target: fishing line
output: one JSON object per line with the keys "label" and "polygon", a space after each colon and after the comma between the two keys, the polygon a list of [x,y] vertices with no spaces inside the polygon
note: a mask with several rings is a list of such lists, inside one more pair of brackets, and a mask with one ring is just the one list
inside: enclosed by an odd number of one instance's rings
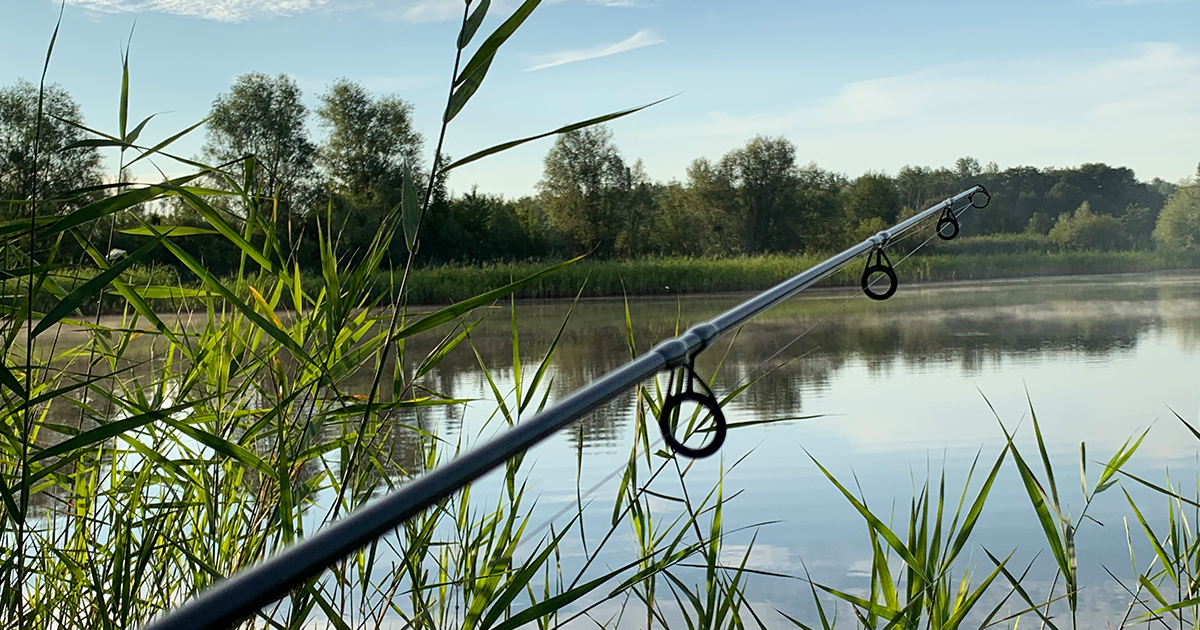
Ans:
{"label": "fishing line", "polygon": [[[785,344],[771,355],[756,365],[743,376],[731,389],[735,390],[758,377],[757,373],[765,366],[773,361],[782,354],[836,314],[842,311],[848,304],[856,299],[865,297],[861,292],[855,292],[846,298],[835,308]],[[939,233],[935,232],[893,264],[893,267],[898,267],[930,243],[933,239],[938,237]],[[889,246],[899,245],[918,233],[915,229],[911,230],[889,243]],[[956,218],[961,218],[966,211],[973,207],[969,204],[954,214]],[[789,359],[764,372],[764,375],[781,367],[793,359]],[[883,278],[877,278],[869,283],[871,287]],[[838,270],[839,275],[850,267],[844,267]]]}

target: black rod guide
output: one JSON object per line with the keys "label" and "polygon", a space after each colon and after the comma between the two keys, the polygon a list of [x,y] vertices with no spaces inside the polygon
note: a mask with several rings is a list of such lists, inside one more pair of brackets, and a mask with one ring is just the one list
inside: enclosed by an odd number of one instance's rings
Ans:
{"label": "black rod guide", "polygon": [[[254,614],[339,561],[482,476],[559,431],[573,421],[661,371],[684,368],[693,402],[707,409],[717,423],[707,445],[697,449],[679,448],[683,444],[670,432],[671,422],[660,420],[669,441],[684,456],[706,456],[716,451],[724,437],[724,423],[711,391],[690,368],[695,356],[710,346],[717,337],[734,330],[757,315],[830,276],[864,253],[872,253],[877,265],[868,265],[868,270],[882,271],[883,249],[890,241],[938,213],[937,235],[947,239],[957,235],[958,223],[955,205],[965,201],[979,209],[991,200],[983,186],[975,185],[827,259],[674,338],[659,343],[654,349],[579,389],[485,443],[364,506],[258,564],[229,576],[143,628],[147,630],[193,630],[226,628]],[[889,277],[888,297],[896,290],[896,280],[889,261],[883,273]],[[864,290],[875,299],[885,299],[872,292],[864,273]],[[690,388],[695,381],[700,381],[703,393]]]}

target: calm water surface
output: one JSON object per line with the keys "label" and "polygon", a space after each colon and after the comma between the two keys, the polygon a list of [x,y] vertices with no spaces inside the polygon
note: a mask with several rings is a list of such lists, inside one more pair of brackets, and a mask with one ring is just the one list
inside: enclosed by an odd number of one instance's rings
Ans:
{"label": "calm water surface", "polygon": [[[802,561],[818,582],[859,593],[869,587],[870,549],[864,523],[806,455],[810,454],[849,484],[856,476],[871,507],[882,514],[905,512],[915,485],[946,470],[948,488],[957,493],[977,452],[988,467],[1005,443],[997,418],[1011,429],[1020,425],[1018,443],[1031,458],[1036,452],[1029,421],[1030,401],[1038,414],[1069,512],[1083,507],[1079,483],[1080,443],[1086,441],[1091,485],[1106,459],[1129,437],[1154,425],[1129,469],[1161,481],[1168,466],[1174,480],[1196,479],[1198,443],[1172,415],[1172,409],[1191,421],[1200,413],[1200,275],[1131,275],[904,286],[892,300],[878,304],[842,291],[815,292],[789,301],[746,326],[731,346],[727,339],[701,356],[697,370],[710,376],[729,349],[714,386],[719,395],[758,375],[759,381],[727,408],[731,422],[815,415],[814,419],[732,430],[720,456],[699,462],[688,476],[689,490],[707,492],[724,465],[726,495],[741,490],[726,514],[727,529],[774,520],[758,529],[749,567],[802,576]],[[589,489],[625,464],[633,431],[633,398],[628,395],[532,451],[526,470],[543,519],[575,501],[578,487]],[[1128,580],[1131,574],[1123,518],[1131,513],[1118,489],[1100,495],[1088,512],[1104,525],[1088,523],[1078,532],[1082,625],[1119,621],[1129,600],[1103,567]],[[551,366],[553,399],[618,366],[629,358],[623,302],[616,300],[581,301],[570,318]],[[1053,564],[1015,470],[1006,464],[977,530],[969,561],[982,570],[987,562],[980,545],[1002,556],[1015,549],[1021,568],[1042,550],[1029,581],[1035,590],[1048,591]],[[429,385],[445,394],[479,400],[429,419],[447,434],[485,432],[494,408],[489,387],[472,353],[459,351],[431,374]],[[632,300],[629,306],[639,353],[682,327],[714,316],[746,296],[724,295]],[[567,302],[518,303],[522,356],[530,363],[539,361],[571,306]],[[507,310],[496,310],[473,336],[502,392],[512,388],[512,353]],[[811,613],[806,584],[794,580],[760,577],[751,582],[748,595],[760,613],[778,609],[803,616]],[[589,531],[604,533],[617,489],[615,479],[596,489],[586,522]],[[1165,514],[1165,501],[1130,488],[1155,517]],[[753,530],[727,540],[731,561],[745,551]],[[614,544],[614,563],[634,558],[631,541]],[[583,554],[578,540],[567,547],[569,556]],[[1142,545],[1138,564],[1145,565],[1152,553]],[[678,479],[659,490],[677,494]]]}

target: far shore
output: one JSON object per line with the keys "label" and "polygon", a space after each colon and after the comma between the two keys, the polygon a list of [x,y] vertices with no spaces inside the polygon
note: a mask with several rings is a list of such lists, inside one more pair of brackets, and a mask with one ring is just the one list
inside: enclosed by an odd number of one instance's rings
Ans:
{"label": "far shore", "polygon": [[[725,259],[666,258],[625,261],[579,261],[518,291],[517,299],[635,297],[722,294],[760,291],[788,278],[822,260],[814,255],[774,255]],[[1200,270],[1200,255],[1137,251],[1111,252],[1086,251],[1057,253],[969,254],[914,256],[895,266],[902,285],[1038,277],[1125,274]],[[480,266],[452,266],[418,269],[410,276],[408,304],[435,306],[457,302],[530,275],[552,265],[548,263],[515,263]],[[853,264],[822,282],[821,287],[858,286],[861,264]]]}

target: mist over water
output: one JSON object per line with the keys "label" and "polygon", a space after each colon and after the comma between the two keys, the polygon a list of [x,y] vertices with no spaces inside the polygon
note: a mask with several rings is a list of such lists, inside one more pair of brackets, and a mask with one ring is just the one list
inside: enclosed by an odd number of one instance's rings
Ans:
{"label": "mist over water", "polygon": [[[1172,415],[1172,408],[1191,422],[1200,412],[1200,274],[1171,274],[1037,279],[919,286],[902,284],[894,299],[876,304],[851,291],[814,291],[776,308],[699,356],[697,368],[721,395],[752,379],[759,379],[726,408],[731,422],[817,416],[732,430],[720,456],[695,463],[687,478],[692,492],[708,492],[724,464],[725,495],[741,492],[726,511],[727,529],[772,521],[758,529],[748,567],[803,576],[802,561],[815,580],[856,593],[869,587],[870,545],[861,519],[808,458],[815,458],[846,484],[857,479],[870,506],[879,513],[904,515],[917,486],[946,472],[947,495],[956,502],[977,453],[981,468],[990,466],[1005,443],[999,421],[1016,434],[1018,447],[1037,453],[1030,425],[1030,403],[1038,415],[1067,509],[1080,509],[1080,442],[1085,442],[1090,484],[1123,441],[1154,425],[1128,470],[1160,482],[1168,466],[1175,482],[1196,479],[1198,443]],[[590,490],[598,508],[584,514],[599,532],[609,518],[616,481],[607,477],[625,464],[633,431],[633,394],[616,401],[531,452],[530,483],[547,518]],[[1088,513],[1104,525],[1088,522],[1078,531],[1081,625],[1121,620],[1128,598],[1103,569],[1131,579],[1123,519],[1130,511],[1118,488],[1098,496]],[[575,306],[551,365],[552,397],[561,396],[630,359],[623,301],[590,299]],[[986,506],[968,561],[979,570],[990,568],[979,544],[1024,566],[1046,545],[1014,468],[1007,463]],[[471,351],[457,351],[429,374],[429,387],[450,396],[477,400],[464,406],[424,414],[422,424],[449,434],[486,435],[500,427],[488,382]],[[631,299],[629,309],[638,352],[739,302],[745,295]],[[570,302],[530,302],[517,304],[522,357],[536,366],[568,312]],[[501,392],[513,388],[511,333],[507,309],[497,309],[471,335]],[[755,576],[747,592],[754,602],[804,616],[812,611],[806,584],[795,580]],[[1053,562],[1044,552],[1030,573],[1032,588],[1049,590]],[[743,531],[725,541],[732,562],[743,555],[755,531]],[[1164,513],[1165,501],[1126,482],[1131,495],[1153,507],[1151,520]],[[565,562],[583,551],[578,540],[564,546]],[[495,492],[489,477],[476,486],[481,494]],[[1152,556],[1134,539],[1140,565]]]}

